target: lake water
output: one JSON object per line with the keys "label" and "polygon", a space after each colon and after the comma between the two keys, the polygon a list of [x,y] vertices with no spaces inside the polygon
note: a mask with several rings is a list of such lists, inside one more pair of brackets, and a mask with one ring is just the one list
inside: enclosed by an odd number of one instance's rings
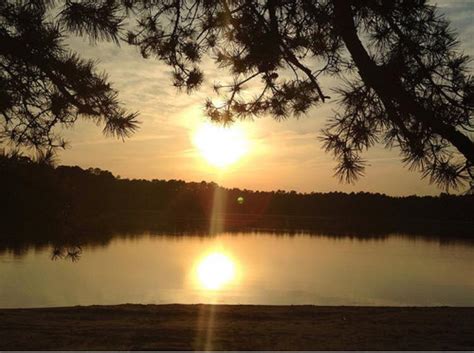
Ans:
{"label": "lake water", "polygon": [[436,306],[474,306],[474,243],[444,243],[439,240],[392,235],[379,239],[363,239],[302,234],[297,235],[262,233],[223,233],[215,236],[168,236],[148,234],[134,237],[116,237],[101,245],[82,245],[78,248],[62,249],[54,250],[53,246],[31,247],[20,254],[6,247],[0,249],[0,307],[38,307],[130,303],[220,303],[243,304],[306,304],[329,305]]}

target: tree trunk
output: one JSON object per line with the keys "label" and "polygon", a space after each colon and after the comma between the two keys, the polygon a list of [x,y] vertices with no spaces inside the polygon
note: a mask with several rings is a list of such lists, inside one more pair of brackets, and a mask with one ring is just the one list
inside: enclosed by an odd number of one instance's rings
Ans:
{"label": "tree trunk", "polygon": [[469,137],[460,132],[453,126],[445,123],[436,117],[434,113],[421,105],[401,86],[399,82],[394,82],[386,72],[373,61],[368,54],[358,36],[353,17],[351,6],[351,2],[347,0],[333,0],[334,5],[335,27],[336,31],[340,34],[359,71],[361,77],[366,84],[376,91],[383,101],[387,100],[398,102],[400,111],[405,114],[411,115],[434,133],[452,143],[458,150],[474,166],[474,142],[469,139]]}

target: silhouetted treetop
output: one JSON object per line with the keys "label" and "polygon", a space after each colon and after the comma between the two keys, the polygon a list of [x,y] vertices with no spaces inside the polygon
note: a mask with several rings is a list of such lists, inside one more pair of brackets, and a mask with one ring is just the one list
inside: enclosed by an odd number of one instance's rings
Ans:
{"label": "silhouetted treetop", "polygon": [[[2,26],[15,29],[20,35],[26,26],[17,21],[25,10],[28,16],[37,18],[39,33],[62,33],[66,31],[87,36],[94,42],[100,40],[125,41],[139,49],[144,58],[155,57],[173,67],[173,82],[176,87],[191,92],[200,86],[204,80],[203,57],[211,57],[217,65],[234,76],[231,82],[215,82],[215,90],[220,96],[219,104],[209,98],[204,108],[211,119],[224,124],[243,119],[270,114],[278,120],[305,113],[312,107],[329,100],[335,94],[339,104],[338,110],[323,131],[322,141],[327,151],[332,152],[339,163],[335,172],[343,181],[352,182],[363,174],[366,163],[361,155],[363,151],[379,143],[399,149],[405,163],[439,185],[450,188],[474,179],[474,147],[473,138],[474,80],[467,66],[469,59],[460,49],[456,37],[445,18],[427,1],[379,0],[189,0],[137,1],[58,1],[59,14],[53,23],[47,25],[43,14],[49,3],[37,2],[7,2],[2,8]],[[68,88],[79,92],[79,106],[58,88],[66,82],[53,80],[36,61],[54,51],[43,45],[32,57],[33,63],[51,82],[58,95],[78,112],[99,119],[102,105],[112,106],[114,114],[105,117],[111,132],[130,131],[135,127],[133,114],[127,115],[117,107],[115,93],[104,88],[105,77],[85,83],[67,83],[80,86]],[[64,61],[71,61],[70,68],[82,67],[92,78],[92,67],[74,56],[56,58],[53,67]],[[332,95],[319,83],[322,76],[337,78],[342,84]],[[107,98],[104,103],[90,99],[90,93],[101,89]],[[27,117],[25,122],[37,121],[15,101],[8,106],[21,111]],[[31,39],[26,36],[21,43],[25,46]],[[29,78],[29,70],[18,74]],[[12,33],[2,29],[9,37],[16,38]],[[32,137],[37,133],[27,125]],[[51,95],[46,89],[40,97]],[[96,109],[86,110],[91,103]],[[12,92],[23,92],[20,87]]]}
{"label": "silhouetted treetop", "polygon": [[[71,126],[79,118],[85,118],[104,125],[104,134],[122,137],[127,136],[137,128],[136,113],[127,113],[119,104],[116,91],[112,89],[105,74],[98,73],[92,61],[83,59],[77,54],[67,49],[64,40],[66,30],[61,16],[58,22],[48,11],[52,8],[54,1],[1,1],[0,6],[0,111],[1,117],[0,142],[12,142],[18,146],[34,147],[44,150],[65,146],[65,141],[54,131],[58,126],[66,127]],[[67,26],[75,29],[74,22],[68,22]],[[87,30],[93,33],[98,24]],[[107,23],[107,27],[111,27],[113,23]],[[83,13],[81,18],[85,18],[87,14]]]}

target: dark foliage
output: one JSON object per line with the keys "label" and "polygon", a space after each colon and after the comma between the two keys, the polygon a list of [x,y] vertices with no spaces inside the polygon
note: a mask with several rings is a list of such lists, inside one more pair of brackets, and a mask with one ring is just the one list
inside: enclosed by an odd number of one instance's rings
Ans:
{"label": "dark foliage", "polygon": [[[78,118],[85,118],[104,125],[104,134],[122,137],[128,136],[137,128],[136,113],[127,113],[119,104],[116,91],[112,89],[105,74],[98,73],[92,61],[82,59],[78,54],[68,50],[64,42],[65,32],[64,25],[78,32],[100,33],[105,26],[110,32],[112,27],[117,26],[114,19],[101,25],[94,22],[95,10],[76,12],[73,2],[63,13],[60,21],[55,21],[50,12],[54,2],[42,1],[0,1],[0,143],[12,143],[18,147],[33,147],[46,153],[57,147],[64,147],[66,143],[58,133],[58,129],[72,126]],[[74,16],[81,16],[81,21],[90,17],[90,26],[84,29],[83,24],[72,20]],[[111,9],[107,8],[96,14],[99,18],[106,15]],[[100,37],[104,39],[115,39],[112,34]],[[69,21],[62,20],[68,15]]]}
{"label": "dark foliage", "polygon": [[335,172],[343,181],[352,182],[364,173],[363,151],[379,143],[389,148],[398,147],[408,167],[419,171],[432,182],[449,189],[474,181],[474,146],[473,139],[474,81],[468,67],[469,59],[461,50],[448,22],[434,7],[423,0],[257,0],[173,0],[25,1],[3,1],[0,6],[0,63],[2,67],[0,87],[3,140],[22,145],[41,147],[63,145],[63,140],[53,135],[53,128],[56,124],[70,126],[80,115],[106,123],[106,133],[126,135],[136,129],[135,114],[126,113],[117,103],[116,96],[103,75],[96,74],[92,64],[65,50],[62,38],[69,33],[86,36],[94,43],[99,40],[124,41],[138,48],[144,58],[155,57],[173,67],[173,85],[190,93],[198,88],[205,78],[200,63],[204,57],[212,57],[215,63],[233,76],[232,82],[215,82],[215,88],[223,103],[206,102],[205,109],[211,119],[224,124],[268,114],[281,119],[306,113],[312,107],[330,99],[318,82],[322,76],[332,77],[346,83],[335,92],[340,107],[323,132],[322,139],[325,147],[339,162]]}
{"label": "dark foliage", "polygon": [[[132,180],[115,178],[110,172],[95,168],[85,170],[78,167],[60,166],[55,168],[45,163],[32,162],[28,157],[16,156],[0,156],[0,184],[9,186],[2,189],[0,196],[6,206],[2,213],[2,226],[17,231],[29,224],[40,224],[54,231],[58,228],[89,224],[96,226],[121,226],[125,229],[141,226],[145,229],[156,225],[171,231],[180,225],[191,229],[196,225],[203,224],[209,233],[209,223],[216,217],[225,221],[225,225],[231,228],[262,227],[286,229],[317,229],[325,233],[345,234],[349,231],[371,233],[409,230],[408,224],[423,221],[431,226],[434,233],[438,224],[447,223],[452,232],[454,228],[452,221],[471,231],[474,221],[474,195],[455,196],[443,194],[438,197],[390,197],[382,194],[333,192],[329,193],[301,193],[281,191],[267,192],[223,188],[214,183],[201,182],[197,183],[178,180]],[[216,215],[216,194],[222,206]],[[65,256],[63,251],[56,256]]]}
{"label": "dark foliage", "polygon": [[[249,1],[208,0],[204,1],[171,0],[159,2],[145,1],[124,3],[122,13],[132,11],[138,20],[125,37],[130,44],[137,46],[144,57],[156,57],[174,67],[174,86],[191,92],[203,82],[203,74],[199,65],[204,55],[210,55],[218,66],[225,68],[235,77],[231,83],[216,82],[215,89],[223,98],[224,103],[216,104],[208,99],[205,108],[211,120],[223,123],[269,114],[279,119],[306,113],[311,107],[329,99],[317,81],[324,75],[341,79],[347,83],[335,92],[339,98],[340,108],[323,133],[324,146],[339,162],[335,172],[343,181],[352,182],[363,174],[365,165],[361,153],[379,142],[388,148],[398,147],[407,166],[420,171],[433,182],[448,189],[473,180],[474,146],[472,140],[474,99],[474,82],[467,66],[469,58],[460,51],[456,38],[446,19],[425,1],[341,0],[299,1],[275,0]],[[253,98],[245,89],[252,81],[252,91],[259,87]],[[99,36],[96,31],[88,31],[94,40]],[[114,33],[116,27],[111,27],[109,35]]]}

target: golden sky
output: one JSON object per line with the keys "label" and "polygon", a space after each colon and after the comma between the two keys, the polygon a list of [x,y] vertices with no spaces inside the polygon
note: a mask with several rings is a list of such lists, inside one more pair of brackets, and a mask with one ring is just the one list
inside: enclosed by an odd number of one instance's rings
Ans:
{"label": "golden sky", "polygon": [[[278,122],[269,117],[262,117],[256,120],[237,124],[234,134],[241,137],[244,151],[237,151],[236,161],[226,166],[210,164],[220,155],[210,157],[202,150],[212,149],[212,144],[203,147],[202,141],[209,141],[209,134],[197,133],[206,121],[202,111],[206,97],[213,97],[212,86],[215,81],[225,80],[225,72],[217,70],[208,62],[204,62],[206,77],[203,87],[190,95],[178,92],[172,85],[170,68],[154,59],[143,59],[136,49],[124,45],[119,48],[111,43],[100,43],[92,47],[86,38],[70,38],[67,43],[85,57],[99,61],[98,68],[107,72],[112,83],[119,92],[120,99],[129,111],[140,111],[140,130],[124,142],[103,136],[100,129],[92,123],[81,121],[72,129],[64,133],[71,145],[68,149],[59,153],[59,163],[67,165],[78,165],[84,168],[97,167],[108,170],[124,178],[165,179],[180,179],[188,181],[214,181],[223,186],[244,188],[256,190],[294,190],[302,192],[355,191],[382,192],[390,195],[429,194],[438,194],[441,190],[424,180],[420,180],[420,174],[403,167],[397,150],[388,151],[379,145],[363,155],[370,163],[366,170],[366,176],[353,185],[341,184],[333,175],[334,162],[331,156],[323,151],[318,137],[321,129],[336,107],[335,103],[328,103],[312,109],[306,116]],[[437,1],[441,8],[459,34],[463,49],[467,54],[474,55],[474,2],[467,0]],[[328,80],[322,83],[328,88],[334,87],[334,82]]]}

